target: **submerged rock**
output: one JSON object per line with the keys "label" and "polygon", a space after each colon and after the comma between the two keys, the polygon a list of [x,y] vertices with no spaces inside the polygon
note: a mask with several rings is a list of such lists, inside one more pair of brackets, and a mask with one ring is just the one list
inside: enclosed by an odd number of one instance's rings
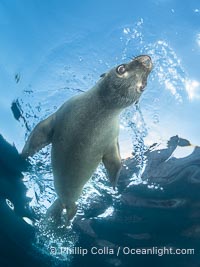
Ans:
{"label": "submerged rock", "polygon": [[31,213],[28,206],[30,199],[26,197],[26,192],[27,190],[23,182],[22,177],[23,179],[22,171],[25,171],[29,166],[27,162],[21,158],[16,148],[8,143],[0,134],[0,198],[10,200],[14,207],[14,211],[21,216],[33,217]]}
{"label": "submerged rock", "polygon": [[87,236],[88,237],[92,238],[96,238],[97,236],[91,224],[91,220],[87,219],[83,219],[79,220],[75,220],[74,224],[74,228],[75,228],[82,234]]}
{"label": "submerged rock", "polygon": [[142,207],[155,208],[163,208],[161,209],[174,208],[181,207],[187,203],[188,202],[184,199],[168,199],[164,200],[150,199],[151,198],[145,199],[137,197],[130,193],[124,193],[122,196],[121,200],[124,205],[128,205],[130,207],[139,207],[144,208]]}
{"label": "submerged rock", "polygon": [[196,224],[198,225],[194,225],[188,229],[187,229],[183,232],[183,236],[185,236],[189,238],[200,239],[200,224]]}
{"label": "submerged rock", "polygon": [[192,147],[189,141],[185,139],[179,138],[178,135],[170,138],[168,142],[168,147],[165,149],[158,149],[151,151],[147,151],[146,154],[147,160],[147,164],[142,176],[143,179],[153,182],[159,183],[163,185],[172,183],[179,179],[186,179],[190,180],[190,177],[194,177],[198,178],[196,174],[200,172],[200,147],[194,147],[193,145],[193,150],[191,154],[185,157],[176,158],[173,153],[175,152],[178,147],[186,147],[184,146]]}

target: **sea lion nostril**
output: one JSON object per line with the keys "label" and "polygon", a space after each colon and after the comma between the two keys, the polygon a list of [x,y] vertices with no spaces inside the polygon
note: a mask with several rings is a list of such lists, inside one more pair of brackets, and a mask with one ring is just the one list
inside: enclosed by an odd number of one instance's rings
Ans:
{"label": "sea lion nostril", "polygon": [[150,57],[148,56],[143,56],[141,60],[141,62],[145,67],[150,68],[152,67],[152,62]]}
{"label": "sea lion nostril", "polygon": [[151,61],[152,60],[148,59],[142,63],[148,68],[152,67],[151,66]]}
{"label": "sea lion nostril", "polygon": [[144,66],[149,69],[151,69],[153,65],[152,62],[151,57],[147,55],[143,55],[136,58],[136,60]]}

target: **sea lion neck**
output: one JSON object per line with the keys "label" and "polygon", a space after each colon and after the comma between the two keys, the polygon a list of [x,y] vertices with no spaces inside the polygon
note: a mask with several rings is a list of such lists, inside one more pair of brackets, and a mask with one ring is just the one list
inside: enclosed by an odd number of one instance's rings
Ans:
{"label": "sea lion neck", "polygon": [[93,111],[94,112],[95,112],[102,115],[103,116],[114,116],[112,117],[118,116],[122,112],[123,108],[119,108],[118,106],[112,105],[112,103],[109,103],[105,97],[100,94],[100,92],[102,85],[101,81],[99,81],[96,85],[89,90],[85,92],[83,97],[87,99],[89,105]]}

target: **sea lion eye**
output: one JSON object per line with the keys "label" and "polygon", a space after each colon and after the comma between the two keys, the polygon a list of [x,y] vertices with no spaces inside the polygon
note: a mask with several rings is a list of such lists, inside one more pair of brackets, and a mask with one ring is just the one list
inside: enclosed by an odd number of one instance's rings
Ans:
{"label": "sea lion eye", "polygon": [[124,64],[121,65],[116,68],[116,72],[120,75],[122,75],[126,72],[126,68]]}

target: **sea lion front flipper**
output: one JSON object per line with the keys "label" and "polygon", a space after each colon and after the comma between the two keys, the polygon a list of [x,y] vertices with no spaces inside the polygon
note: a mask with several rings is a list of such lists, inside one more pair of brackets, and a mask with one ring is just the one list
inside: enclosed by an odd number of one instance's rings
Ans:
{"label": "sea lion front flipper", "polygon": [[27,141],[26,142],[21,154],[23,156],[22,157],[26,158],[30,156],[32,156],[41,149],[47,145],[51,143],[52,139],[54,126],[55,114],[53,114],[46,119],[37,124],[36,126],[31,133]]}
{"label": "sea lion front flipper", "polygon": [[107,171],[109,178],[110,181],[114,189],[117,183],[119,176],[121,168],[121,159],[119,150],[119,146],[118,141],[114,143],[103,156],[102,160],[105,167]]}

